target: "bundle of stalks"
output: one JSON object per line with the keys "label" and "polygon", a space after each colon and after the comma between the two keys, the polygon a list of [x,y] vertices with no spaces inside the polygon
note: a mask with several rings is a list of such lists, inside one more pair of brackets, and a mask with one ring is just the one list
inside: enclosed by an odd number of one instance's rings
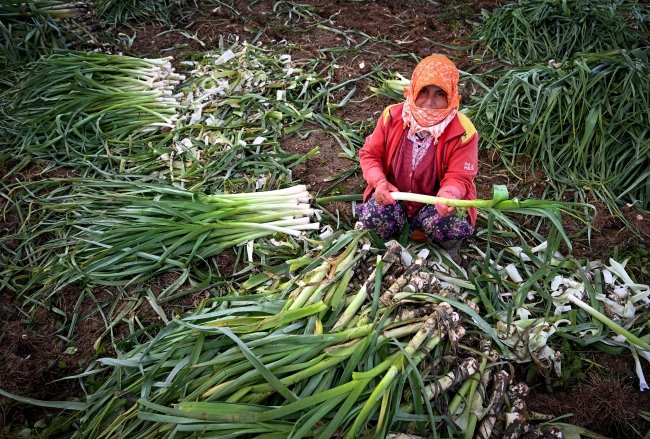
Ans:
{"label": "bundle of stalks", "polygon": [[[487,358],[477,359],[455,349],[469,324],[449,305],[430,294],[441,292],[437,279],[427,271],[424,259],[407,266],[403,261],[404,249],[397,243],[390,244],[381,257],[361,244],[365,233],[349,232],[313,258],[307,257],[289,262],[284,270],[290,277],[260,273],[241,286],[258,294],[246,295],[244,289],[235,296],[207,300],[190,316],[175,319],[150,341],[139,344],[116,359],[104,358],[94,363],[84,375],[114,367],[101,389],[88,397],[75,438],[215,437],[267,438],[330,437],[385,437],[391,431],[415,431],[424,436],[438,428],[451,434],[458,431],[457,419],[470,417],[471,408],[461,402],[474,397],[473,375],[489,370]],[[398,300],[382,297],[387,292],[404,290],[427,298]],[[484,342],[481,349],[491,358],[490,342]],[[467,437],[473,437],[474,422],[467,425]]]}
{"label": "bundle of stalks", "polygon": [[39,303],[70,283],[125,286],[143,283],[154,276],[171,272],[180,273],[180,277],[158,297],[159,302],[175,297],[173,293],[188,280],[199,285],[207,285],[214,274],[213,257],[228,248],[274,234],[301,237],[306,231],[319,229],[319,225],[309,220],[313,213],[305,186],[297,186],[276,191],[247,194],[230,194],[208,195],[190,191],[159,182],[147,183],[134,181],[72,179],[68,180],[47,180],[39,183],[39,188],[54,187],[45,197],[32,199],[33,211],[18,233],[0,238],[0,245],[10,257],[9,267],[4,273],[4,284],[15,291],[27,301]]}
{"label": "bundle of stalks", "polygon": [[78,21],[91,14],[91,3],[81,1],[75,2],[69,2],[54,0],[39,1],[21,2],[5,1],[0,4],[0,32],[3,42],[0,46],[0,67],[8,68],[34,61],[56,49],[68,49],[80,44],[92,41],[92,37]]}
{"label": "bundle of stalks", "polygon": [[4,98],[1,143],[3,147],[2,156],[6,158],[30,154],[34,158],[54,160],[58,164],[79,164],[85,162],[109,162],[119,164],[125,155],[134,161],[138,155],[152,156],[153,148],[147,144],[161,128],[173,129],[178,119],[179,95],[174,95],[174,89],[184,77],[175,73],[168,59],[140,59],[126,56],[64,51],[60,51],[31,65],[22,75],[19,85]]}

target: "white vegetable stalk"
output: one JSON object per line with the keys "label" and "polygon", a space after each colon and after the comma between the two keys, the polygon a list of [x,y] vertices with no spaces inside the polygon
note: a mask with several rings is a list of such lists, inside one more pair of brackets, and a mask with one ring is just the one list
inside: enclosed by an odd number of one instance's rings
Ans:
{"label": "white vegetable stalk", "polygon": [[639,358],[638,354],[635,349],[632,347],[630,347],[635,364],[635,370],[639,380],[640,392],[645,390],[650,389],[645,378]]}
{"label": "white vegetable stalk", "polygon": [[603,323],[616,333],[625,337],[629,343],[634,344],[646,351],[650,352],[650,345],[642,340],[619,325],[592,307],[576,297],[572,294],[567,294],[566,298],[568,301],[582,309],[595,318]]}
{"label": "white vegetable stalk", "polygon": [[250,200],[258,198],[265,200],[275,196],[296,195],[296,198],[303,197],[309,198],[309,195],[307,191],[306,185],[297,185],[292,187],[259,193],[244,193],[215,195],[211,197],[227,200],[228,199],[234,199],[245,198]]}
{"label": "white vegetable stalk", "polygon": [[516,283],[522,283],[523,279],[516,268],[513,264],[508,264],[505,268],[506,272],[512,281]]}

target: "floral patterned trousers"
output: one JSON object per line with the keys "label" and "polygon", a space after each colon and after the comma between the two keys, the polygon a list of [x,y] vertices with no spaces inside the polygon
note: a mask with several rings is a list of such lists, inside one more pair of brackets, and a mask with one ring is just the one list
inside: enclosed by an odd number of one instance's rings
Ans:
{"label": "floral patterned trousers", "polygon": [[475,228],[468,222],[466,217],[460,218],[453,214],[446,217],[440,216],[434,205],[428,204],[421,208],[417,215],[409,220],[403,207],[400,203],[396,203],[384,206],[377,204],[374,198],[370,198],[367,203],[357,204],[355,211],[363,225],[364,229],[374,230],[380,238],[386,240],[395,233],[401,233],[408,220],[411,230],[423,229],[428,240],[441,242],[457,240],[471,235]]}

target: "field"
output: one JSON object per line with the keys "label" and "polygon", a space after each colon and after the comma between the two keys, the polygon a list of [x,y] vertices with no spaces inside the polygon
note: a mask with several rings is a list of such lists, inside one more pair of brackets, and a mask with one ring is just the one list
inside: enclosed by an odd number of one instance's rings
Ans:
{"label": "field", "polygon": [[[11,134],[25,113],[2,112],[0,143],[7,153],[0,153],[1,196],[0,335],[0,390],[34,400],[83,402],[106,382],[112,370],[92,365],[97,358],[125,356],[134,346],[148,342],[175,318],[191,315],[212,299],[241,292],[251,276],[272,273],[272,267],[309,257],[308,268],[314,264],[316,244],[333,244],[315,232],[299,244],[279,234],[261,237],[246,259],[247,245],[230,245],[189,262],[202,241],[192,250],[184,269],[165,272],[157,265],[137,273],[137,282],[100,282],[106,272],[117,277],[124,266],[103,266],[91,281],[81,281],[70,271],[55,272],[61,264],[45,262],[56,252],[97,255],[92,248],[55,247],[72,222],[88,228],[94,214],[106,220],[112,214],[97,201],[133,190],[126,183],[175,184],[172,188],[209,193],[265,191],[302,183],[314,198],[360,194],[365,188],[356,153],[385,107],[400,97],[384,83],[397,72],[408,78],[419,60],[434,52],[448,55],[461,70],[462,105],[479,118],[489,118],[477,104],[498,79],[497,73],[518,68],[496,57],[476,40],[476,29],[482,25],[481,11],[491,13],[504,4],[497,1],[314,1],[200,1],[170,8],[169,22],[140,18],[126,24],[88,15],[78,20],[93,38],[81,37],[69,47],[152,59],[169,58],[175,73],[191,79],[204,72],[204,78],[231,78],[228,68],[200,63],[210,51],[212,62],[231,48],[238,68],[255,71],[253,58],[277,76],[254,80],[283,83],[272,94],[282,105],[279,116],[264,115],[260,126],[240,120],[256,120],[261,103],[239,94],[236,109],[246,114],[227,113],[233,130],[209,128],[206,117],[220,118],[221,104],[185,108],[189,89],[197,96],[211,87],[198,81],[181,83],[186,89],[178,111],[185,120],[197,115],[181,129],[177,123],[126,138],[91,151],[92,141],[70,135],[67,154],[54,151],[60,139],[44,147],[52,129],[29,128],[39,148],[19,148]],[[518,156],[498,142],[495,133],[483,135],[479,121],[472,119],[480,131],[479,174],[475,181],[480,199],[492,199],[494,185],[504,185],[511,197],[581,203],[575,216],[563,210],[561,233],[551,222],[520,212],[511,215],[516,230],[482,216],[480,233],[463,243],[463,269],[474,263],[490,274],[490,256],[506,266],[510,256],[504,249],[529,241],[532,248],[545,239],[567,258],[569,270],[579,275],[591,260],[603,262],[594,271],[612,268],[611,259],[622,263],[642,294],[650,283],[650,215],[648,211],[649,175],[619,177],[630,185],[629,197],[646,201],[632,203],[601,181],[574,187],[562,184],[587,173],[579,162],[572,162],[554,176],[543,164],[546,156],[527,151]],[[573,332],[549,338],[549,344],[562,358],[562,372],[557,374],[551,360],[515,356],[488,363],[513,375],[513,382],[526,382],[531,390],[522,397],[532,415],[531,430],[549,420],[579,426],[588,430],[565,430],[565,437],[649,438],[650,431],[650,391],[640,391],[639,374],[649,376],[650,363],[632,353],[633,342],[601,343],[617,335],[590,315],[574,310],[567,314]],[[80,426],[72,410],[36,406],[0,395],[0,437],[69,438]],[[341,199],[317,205],[323,209],[321,224],[343,232],[355,228],[351,202]],[[603,304],[605,314],[647,343],[650,330],[648,303],[637,302],[636,314],[619,317]],[[619,150],[602,160],[623,173],[650,163],[649,135],[642,130],[636,158],[615,164]],[[26,80],[19,67],[7,65],[0,85],[4,106]],[[500,269],[498,289],[516,297],[517,284]],[[551,301],[544,296],[528,306],[534,315],[548,316]],[[155,221],[173,221],[152,203],[141,208]],[[434,438],[430,429],[423,427],[426,407],[419,406],[416,434]],[[77,185],[83,200],[64,206],[70,185]],[[551,280],[551,253],[538,259]],[[477,326],[468,337],[476,350],[481,336]],[[121,114],[114,128],[133,123],[132,116]],[[595,330],[592,342],[577,334],[579,329]],[[316,102],[307,115],[296,103]],[[214,145],[230,145],[217,153],[207,148],[215,137]],[[137,159],[128,158],[127,150],[142,148]],[[155,200],[173,207],[181,198]],[[309,84],[321,82],[327,93],[321,94]],[[526,278],[533,277],[532,269],[517,265]],[[510,300],[494,300],[511,313]],[[637,119],[649,121],[647,105]],[[48,268],[37,273],[26,261]],[[184,138],[191,139],[184,150],[176,148]],[[261,135],[263,150],[251,148]],[[486,258],[469,245],[489,250]],[[46,115],[49,107],[40,103],[36,110]],[[450,430],[441,429],[437,437],[448,437]],[[529,64],[546,68],[550,60]],[[218,169],[209,163],[225,160]],[[59,278],[50,282],[48,276],[56,272]],[[60,220],[53,211],[69,215]],[[105,234],[117,228],[106,225]],[[86,374],[80,379],[61,379]],[[240,145],[247,151],[235,154]]]}

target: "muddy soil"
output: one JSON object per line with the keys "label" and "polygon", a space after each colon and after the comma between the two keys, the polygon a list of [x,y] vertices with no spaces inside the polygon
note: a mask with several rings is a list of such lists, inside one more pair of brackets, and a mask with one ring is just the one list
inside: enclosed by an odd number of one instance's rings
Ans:
{"label": "muddy soil", "polygon": [[[297,14],[291,1],[261,1],[200,2],[178,17],[173,26],[149,25],[118,29],[124,33],[135,37],[131,46],[120,48],[127,54],[152,57],[174,56],[176,62],[199,58],[204,51],[218,47],[220,39],[235,34],[242,40],[257,41],[270,48],[285,40],[294,44],[293,59],[334,56],[322,49],[360,45],[357,49],[337,53],[336,81],[341,82],[367,73],[370,68],[381,65],[383,70],[409,75],[418,60],[432,53],[445,53],[464,71],[478,71],[487,68],[476,63],[472,55],[481,49],[457,50],[451,48],[471,45],[468,38],[482,9],[493,10],[498,4],[498,0],[479,0],[472,2],[415,0],[335,1],[301,0],[299,9],[307,14]],[[113,316],[116,310],[107,310],[106,305],[113,303],[116,292],[109,289],[93,290],[78,303],[80,291],[70,286],[56,304],[59,314],[40,311],[30,320],[19,309],[20,302],[0,286],[0,386],[3,390],[43,400],[84,399],[77,380],[56,380],[82,373],[90,362],[101,356],[115,354],[116,340],[129,333],[124,323],[107,333],[104,318],[98,308]],[[596,354],[585,368],[584,377],[560,382],[541,371],[536,376],[528,403],[532,410],[551,415],[574,414],[565,420],[613,438],[634,437],[633,427],[642,432],[650,428],[639,416],[639,411],[650,409],[650,392],[639,392],[631,356]],[[574,251],[576,258],[605,259],[615,252],[637,251],[639,243],[650,249],[650,217],[630,206],[624,208],[625,216],[636,233],[601,205],[592,235],[576,241]],[[331,187],[325,178],[351,168],[353,161],[339,157],[340,148],[332,138],[324,134],[314,133],[306,139],[295,136],[284,139],[282,147],[286,152],[303,154],[319,145],[321,152],[294,169],[294,177],[305,183],[316,196]],[[494,152],[482,149],[480,155],[480,173],[476,180],[480,198],[491,198],[492,184],[507,184],[511,194],[542,195],[544,180],[522,164],[514,168],[520,173],[516,178],[508,171]],[[350,102],[333,115],[349,122],[362,122],[362,135],[369,134],[383,108],[393,102],[389,98],[372,95],[366,79],[357,82],[357,91]],[[65,413],[21,405],[0,396],[0,433],[32,425],[40,418],[67,417]],[[166,315],[191,311],[205,296],[196,292],[164,307]],[[140,308],[126,317],[140,316],[142,325],[153,330],[162,321],[145,300]],[[337,190],[341,193],[361,193],[366,184],[358,171],[341,183]],[[67,351],[66,337],[75,305],[84,318],[77,322],[72,341],[77,351]],[[5,214],[0,220],[1,233],[11,233],[21,226],[22,218]],[[234,254],[228,252],[217,259],[223,274],[235,271]],[[42,178],[43,166],[30,166],[14,177],[26,180]],[[327,208],[352,222],[349,203],[336,203]],[[187,30],[205,45],[176,33],[163,33],[173,28]],[[156,293],[176,279],[172,277],[157,280],[153,288]],[[16,163],[0,164],[1,175],[5,175]],[[568,222],[567,231],[578,231],[582,225]],[[88,390],[101,381],[101,374],[88,384]],[[60,176],[70,175],[71,170],[52,170]],[[523,378],[529,365],[523,365],[517,374]],[[340,99],[348,92],[342,88],[334,99]],[[360,31],[346,37],[341,32],[346,30]],[[643,366],[649,376],[650,368],[646,362]]]}

